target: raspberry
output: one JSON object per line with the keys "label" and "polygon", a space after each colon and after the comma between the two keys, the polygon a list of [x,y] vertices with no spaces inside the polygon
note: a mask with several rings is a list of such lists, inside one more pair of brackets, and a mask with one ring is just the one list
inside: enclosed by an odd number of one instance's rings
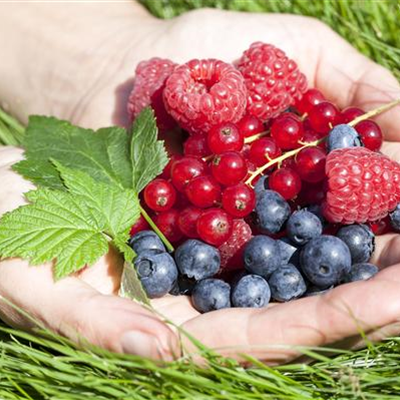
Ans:
{"label": "raspberry", "polygon": [[400,201],[400,165],[386,156],[361,147],[336,149],[328,154],[326,162],[327,186],[327,192],[326,199],[323,205],[324,214],[328,221],[347,224],[360,223],[380,220],[393,210]]}
{"label": "raspberry", "polygon": [[251,114],[259,118],[264,121],[269,118],[274,117],[295,103],[295,101],[300,99],[302,94],[307,89],[307,81],[305,75],[300,72],[297,65],[293,60],[289,59],[283,51],[271,45],[260,42],[256,42],[251,45],[249,49],[245,51],[236,65],[244,77],[248,93],[247,102],[247,111]]}
{"label": "raspberry", "polygon": [[252,231],[250,226],[242,219],[234,219],[233,224],[232,233],[229,239],[221,245],[218,249],[220,253],[221,259],[221,269],[239,269],[243,268],[243,251],[246,244],[252,237]]}
{"label": "raspberry", "polygon": [[231,65],[215,59],[194,59],[178,67],[167,80],[164,92],[164,103],[167,110],[175,119],[183,129],[187,129],[190,133],[203,132],[208,132],[211,126],[226,122],[234,123],[241,119],[245,111],[247,94],[243,76]]}
{"label": "raspberry", "polygon": [[134,85],[129,97],[127,108],[131,120],[134,120],[141,111],[147,106],[151,105],[155,112],[159,129],[165,131],[173,128],[176,124],[172,117],[166,111],[163,103],[162,94],[166,80],[178,65],[167,59],[163,59],[156,57],[149,60],[140,62],[136,68],[135,75]]}

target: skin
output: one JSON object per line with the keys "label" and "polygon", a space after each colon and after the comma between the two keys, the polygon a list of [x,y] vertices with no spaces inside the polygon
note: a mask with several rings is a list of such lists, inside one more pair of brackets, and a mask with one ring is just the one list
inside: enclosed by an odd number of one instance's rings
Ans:
{"label": "skin", "polygon": [[[2,4],[0,16],[0,46],[4,62],[0,63],[0,100],[5,107],[25,123],[29,114],[51,114],[83,126],[95,128],[124,122],[126,97],[132,82],[135,66],[141,60],[157,56],[183,62],[196,57],[215,57],[228,61],[238,58],[241,51],[257,40],[272,43],[283,49],[298,62],[300,68],[307,76],[310,87],[316,87],[341,107],[352,105],[369,110],[400,96],[400,88],[391,73],[363,56],[321,22],[310,18],[288,15],[248,14],[205,9],[188,13],[168,21],[157,20],[135,3],[66,3],[46,3]],[[341,286],[324,295],[302,299],[261,309],[230,309],[199,315],[186,297],[166,297],[152,302],[155,309],[207,345],[224,354],[240,358],[240,353],[245,352],[271,364],[285,362],[298,356],[297,346],[318,346],[330,344],[348,347],[359,346],[359,333],[362,328],[373,341],[400,332],[400,303],[397,296],[400,291],[400,235],[390,234],[378,238],[374,260],[383,271],[370,281]],[[0,316],[12,325],[24,329],[32,329],[35,325],[26,313],[45,326],[77,341],[85,340],[113,351],[169,360],[182,354],[177,329],[164,323],[160,317],[131,301],[115,296],[118,291],[122,267],[119,256],[111,252],[94,266],[54,284],[50,264],[31,268],[26,261],[15,259],[2,261],[0,267]],[[21,149],[2,147],[0,154],[0,214],[24,204],[23,194],[33,186],[10,170],[10,166],[22,157]],[[399,142],[400,106],[375,119],[384,130],[386,142],[382,151],[392,158],[399,158]],[[195,350],[183,336],[183,348],[187,353]],[[10,302],[23,310],[24,314],[10,306]]]}

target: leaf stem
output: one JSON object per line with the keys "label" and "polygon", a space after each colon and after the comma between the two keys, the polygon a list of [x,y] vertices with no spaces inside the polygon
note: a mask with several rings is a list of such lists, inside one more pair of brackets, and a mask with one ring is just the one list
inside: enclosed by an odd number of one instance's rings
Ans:
{"label": "leaf stem", "polygon": [[312,142],[306,143],[304,143],[301,147],[285,153],[281,156],[273,159],[268,162],[254,171],[251,175],[246,181],[245,184],[252,186],[252,181],[259,175],[260,175],[266,170],[272,166],[276,165],[274,164],[279,164],[286,159],[296,155],[302,150],[305,148],[310,147],[316,146],[326,140],[326,137],[325,137],[318,140]]}
{"label": "leaf stem", "polygon": [[172,245],[165,236],[160,230],[148,214],[144,208],[140,205],[140,211],[144,218],[148,223],[150,226],[159,237],[166,247],[168,251],[168,252],[172,253],[174,251],[174,247]]}

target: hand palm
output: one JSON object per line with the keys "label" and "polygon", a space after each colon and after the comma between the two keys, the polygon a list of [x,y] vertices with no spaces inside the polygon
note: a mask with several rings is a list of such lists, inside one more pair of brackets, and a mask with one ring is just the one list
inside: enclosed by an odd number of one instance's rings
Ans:
{"label": "hand palm", "polygon": [[[310,85],[317,87],[329,98],[341,106],[354,105],[370,109],[400,95],[399,87],[389,72],[364,58],[339,37],[323,25],[307,18],[285,15],[248,15],[201,10],[169,22],[159,22],[149,35],[143,37],[140,45],[126,53],[126,63],[122,67],[119,60],[111,59],[98,87],[80,104],[82,111],[71,115],[75,123],[96,127],[120,121],[125,112],[124,96],[131,86],[121,83],[132,77],[133,65],[143,59],[158,56],[182,62],[192,58],[216,57],[231,62],[254,41],[259,40],[272,43],[286,51],[307,75]],[[293,348],[280,349],[272,346],[321,345],[357,336],[359,327],[369,332],[377,328],[392,326],[400,315],[400,307],[396,302],[400,281],[400,253],[398,235],[386,235],[378,239],[375,259],[381,267],[392,266],[370,281],[341,286],[322,296],[307,298],[280,305],[271,305],[265,309],[228,309],[201,315],[191,305],[188,297],[167,297],[152,301],[153,307],[170,320],[183,328],[210,347],[222,349],[224,354],[245,352],[270,362],[287,360],[297,354]],[[127,350],[154,357],[165,356],[169,343],[174,342],[174,336],[156,317],[132,303],[109,295],[118,292],[121,266],[115,257],[109,256],[94,267],[81,273],[80,280],[69,277],[72,293],[84,292],[81,313],[65,320],[73,327],[54,326],[48,315],[39,315],[49,326],[71,336],[73,328],[96,343],[121,352],[121,347],[111,341],[126,330],[140,330],[155,336],[159,342],[145,351],[136,348]],[[393,110],[378,119],[388,140],[396,141],[396,124],[392,121],[400,121],[400,111]],[[397,143],[389,141],[384,148],[392,157],[396,157]],[[108,315],[115,326],[110,330],[103,321]],[[115,112],[114,89],[120,84],[117,94],[119,100]],[[67,315],[71,314],[74,304],[65,307]],[[32,270],[25,265],[20,268],[32,275]],[[81,321],[89,316],[89,328]],[[42,282],[38,282],[39,287],[52,284]],[[119,71],[109,79],[112,71]],[[132,38],[126,36],[126,44]]]}

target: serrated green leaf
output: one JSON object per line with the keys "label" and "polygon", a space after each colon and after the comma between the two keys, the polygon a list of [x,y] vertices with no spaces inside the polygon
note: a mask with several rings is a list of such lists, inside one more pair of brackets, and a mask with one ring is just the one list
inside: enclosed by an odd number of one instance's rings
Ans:
{"label": "serrated green leaf", "polygon": [[127,261],[124,264],[123,271],[121,279],[121,284],[119,294],[120,296],[139,301],[150,306],[150,302],[142,286],[132,263]]}
{"label": "serrated green leaf", "polygon": [[26,205],[4,215],[0,222],[0,253],[2,258],[19,257],[30,260],[33,265],[55,260],[55,275],[57,279],[79,270],[87,264],[92,264],[100,257],[109,251],[108,241],[101,228],[94,219],[90,219],[87,206],[78,195],[73,195],[63,192],[43,188],[27,194],[27,199],[33,203]]}
{"label": "serrated green leaf", "polygon": [[152,108],[146,107],[135,120],[132,130],[130,149],[130,154],[132,166],[132,186],[138,193],[152,180],[161,173],[168,162],[168,156],[166,152],[162,141],[157,140],[157,127]]}
{"label": "serrated green leaf", "polygon": [[15,170],[23,176],[39,186],[44,186],[56,189],[62,189],[59,175],[50,161],[51,158],[68,167],[80,170],[97,180],[127,188],[132,187],[132,171],[129,156],[129,138],[125,130],[119,127],[102,128],[96,131],[75,126],[66,121],[59,120],[53,117],[31,116],[28,125],[24,144],[26,160],[22,161],[14,166]]}

